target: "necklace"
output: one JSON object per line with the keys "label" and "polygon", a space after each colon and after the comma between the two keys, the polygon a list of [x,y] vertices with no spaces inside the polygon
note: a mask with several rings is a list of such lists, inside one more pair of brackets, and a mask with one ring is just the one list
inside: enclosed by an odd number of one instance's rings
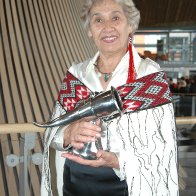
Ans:
{"label": "necklace", "polygon": [[94,65],[96,68],[98,72],[98,75],[100,78],[103,74],[103,78],[105,82],[109,82],[108,81],[111,77],[114,71],[113,69],[113,71],[109,73],[105,73],[101,71],[99,65],[98,67],[98,63],[97,61]]}
{"label": "necklace", "polygon": [[[137,75],[135,71],[133,56],[132,45],[130,41],[128,46],[129,56],[129,62],[128,75],[126,83],[129,84],[127,83],[132,83],[136,78]],[[98,68],[97,61],[94,65],[97,69],[97,70],[99,73],[98,77],[99,76],[100,78],[103,74],[104,81],[107,82],[111,77],[114,71],[114,69],[112,72],[108,73],[101,72],[99,66]]]}
{"label": "necklace", "polygon": [[97,64],[98,63],[94,64],[97,69],[97,70],[99,73],[98,77],[99,76],[100,78],[103,74],[103,78],[105,82],[109,82],[108,81],[111,77],[113,73],[113,71],[109,73],[105,73],[101,71]]}

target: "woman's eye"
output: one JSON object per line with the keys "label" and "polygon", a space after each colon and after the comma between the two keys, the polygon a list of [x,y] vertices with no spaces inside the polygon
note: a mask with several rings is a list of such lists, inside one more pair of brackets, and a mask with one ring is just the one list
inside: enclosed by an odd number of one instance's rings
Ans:
{"label": "woman's eye", "polygon": [[96,23],[101,23],[102,21],[102,19],[98,18],[96,19],[95,20]]}
{"label": "woman's eye", "polygon": [[116,21],[120,19],[118,18],[120,17],[116,16],[111,19],[114,21]]}

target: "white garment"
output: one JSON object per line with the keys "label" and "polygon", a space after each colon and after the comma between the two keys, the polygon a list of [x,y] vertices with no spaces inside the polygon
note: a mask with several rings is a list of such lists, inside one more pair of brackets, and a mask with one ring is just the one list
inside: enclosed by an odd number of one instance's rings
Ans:
{"label": "white garment", "polygon": [[[125,114],[119,119],[115,119],[108,123],[108,132],[109,130],[111,152],[115,152],[119,158],[120,170],[114,170],[120,181],[121,180],[126,179],[129,191],[129,196],[150,196],[154,195],[161,196],[178,196],[178,190],[177,157],[176,137],[175,132],[175,122],[172,103],[158,107],[133,113]],[[61,152],[59,151],[63,150],[63,132],[61,128],[57,127],[46,131],[45,136],[45,157],[43,166],[42,187],[42,196],[53,195],[50,191],[50,173],[47,172],[48,164],[48,149],[52,141],[52,146],[57,149],[56,159],[57,175],[59,196],[62,196],[63,172],[64,159],[60,157]],[[92,91],[102,92],[103,89],[94,68],[94,65],[99,54],[98,52],[94,58],[82,63],[72,66],[69,70],[72,74],[80,80]],[[159,65],[150,59],[141,59],[133,47],[134,64],[137,75],[137,78],[159,71],[160,71]],[[126,83],[129,63],[129,52],[122,59],[116,68],[106,90],[110,90],[111,86],[116,87],[120,86]],[[55,118],[64,112],[58,101],[57,103],[53,118]]]}

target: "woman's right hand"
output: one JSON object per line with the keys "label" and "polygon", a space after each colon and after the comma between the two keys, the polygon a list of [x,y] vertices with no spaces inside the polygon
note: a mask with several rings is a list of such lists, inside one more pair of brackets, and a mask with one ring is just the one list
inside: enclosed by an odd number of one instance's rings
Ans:
{"label": "woman's right hand", "polygon": [[74,148],[79,149],[84,147],[84,143],[95,141],[96,138],[101,137],[101,133],[100,120],[98,119],[94,125],[92,122],[87,121],[84,119],[71,123],[65,130],[64,133],[64,146],[71,144]]}

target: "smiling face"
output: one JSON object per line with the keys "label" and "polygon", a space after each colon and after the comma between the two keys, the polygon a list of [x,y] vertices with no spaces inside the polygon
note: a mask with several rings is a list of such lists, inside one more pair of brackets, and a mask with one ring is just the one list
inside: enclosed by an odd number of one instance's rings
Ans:
{"label": "smiling face", "polygon": [[92,37],[94,41],[100,52],[101,53],[107,55],[118,53],[125,53],[127,49],[128,43],[129,35],[132,31],[131,27],[128,23],[128,21],[121,5],[112,0],[104,0],[94,4],[90,12],[90,27],[88,33],[89,37]]}

